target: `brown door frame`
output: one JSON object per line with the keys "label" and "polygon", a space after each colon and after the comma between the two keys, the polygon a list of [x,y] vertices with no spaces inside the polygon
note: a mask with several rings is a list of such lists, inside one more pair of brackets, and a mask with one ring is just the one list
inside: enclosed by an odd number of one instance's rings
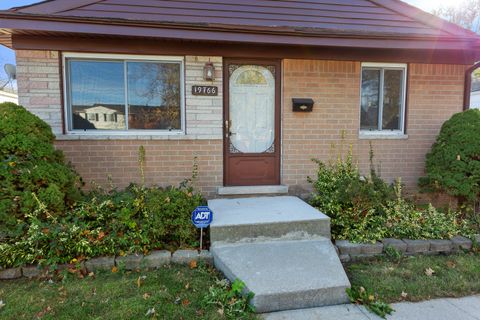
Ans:
{"label": "brown door frame", "polygon": [[274,118],[275,124],[274,128],[275,132],[274,143],[275,152],[271,154],[264,153],[258,154],[247,153],[243,154],[236,154],[235,157],[249,157],[254,156],[275,157],[274,163],[276,175],[274,185],[280,185],[281,181],[281,169],[280,171],[281,156],[281,90],[282,68],[281,59],[263,59],[241,58],[223,58],[223,124],[223,182],[224,186],[232,186],[231,182],[228,180],[229,164],[229,139],[227,133],[226,121],[229,121],[229,85],[230,81],[229,64],[275,66],[275,120]]}

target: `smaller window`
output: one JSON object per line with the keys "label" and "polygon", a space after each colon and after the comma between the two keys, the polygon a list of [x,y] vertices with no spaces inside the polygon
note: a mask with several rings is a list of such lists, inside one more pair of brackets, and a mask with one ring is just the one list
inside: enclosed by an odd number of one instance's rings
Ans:
{"label": "smaller window", "polygon": [[365,63],[362,64],[361,87],[361,103],[360,130],[364,132],[369,131],[388,133],[404,133],[405,95],[407,66],[403,64],[387,64]]}

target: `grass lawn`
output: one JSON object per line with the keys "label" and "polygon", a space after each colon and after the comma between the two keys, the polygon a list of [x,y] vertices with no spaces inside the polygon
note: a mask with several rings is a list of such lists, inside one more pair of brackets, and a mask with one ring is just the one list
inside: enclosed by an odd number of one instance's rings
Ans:
{"label": "grass lawn", "polygon": [[[373,290],[382,299],[387,302],[408,301],[417,301],[440,297],[460,297],[480,293],[480,253],[474,253],[445,256],[430,256],[404,257],[395,262],[386,258],[368,262],[348,264],[346,268],[352,286],[360,286]],[[402,292],[408,294],[402,298]]]}
{"label": "grass lawn", "polygon": [[[202,300],[212,286],[220,287],[217,283],[219,276],[214,270],[203,267],[194,269],[178,266],[170,266],[155,271],[145,272],[131,272],[101,273],[80,280],[75,276],[68,277],[63,281],[28,280],[0,281],[0,298],[5,304],[0,310],[0,319],[103,319],[225,319],[220,306],[202,304]],[[246,312],[243,319],[255,319],[254,315]],[[156,309],[154,313],[147,316],[147,311],[152,308]]]}

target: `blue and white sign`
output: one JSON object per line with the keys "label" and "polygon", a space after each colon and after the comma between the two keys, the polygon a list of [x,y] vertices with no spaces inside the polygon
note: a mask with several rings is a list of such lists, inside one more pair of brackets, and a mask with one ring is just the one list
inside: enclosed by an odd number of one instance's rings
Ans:
{"label": "blue and white sign", "polygon": [[193,224],[198,228],[205,228],[209,226],[213,219],[213,213],[208,206],[199,206],[192,212],[192,216],[191,219]]}

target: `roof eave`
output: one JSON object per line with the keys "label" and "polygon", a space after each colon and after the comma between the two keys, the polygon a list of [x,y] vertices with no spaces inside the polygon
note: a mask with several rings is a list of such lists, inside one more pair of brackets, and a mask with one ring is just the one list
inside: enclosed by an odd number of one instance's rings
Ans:
{"label": "roof eave", "polygon": [[145,37],[186,40],[210,40],[255,43],[326,46],[381,48],[423,49],[468,50],[473,49],[473,42],[479,38],[454,38],[405,35],[401,36],[388,34],[354,34],[339,30],[290,30],[286,28],[264,28],[227,25],[209,25],[140,22],[127,20],[117,21],[109,19],[101,19],[69,18],[13,13],[13,12],[0,12],[0,33],[13,34],[17,31],[24,33],[32,32],[32,34],[40,32],[55,34],[62,33],[120,36]]}

